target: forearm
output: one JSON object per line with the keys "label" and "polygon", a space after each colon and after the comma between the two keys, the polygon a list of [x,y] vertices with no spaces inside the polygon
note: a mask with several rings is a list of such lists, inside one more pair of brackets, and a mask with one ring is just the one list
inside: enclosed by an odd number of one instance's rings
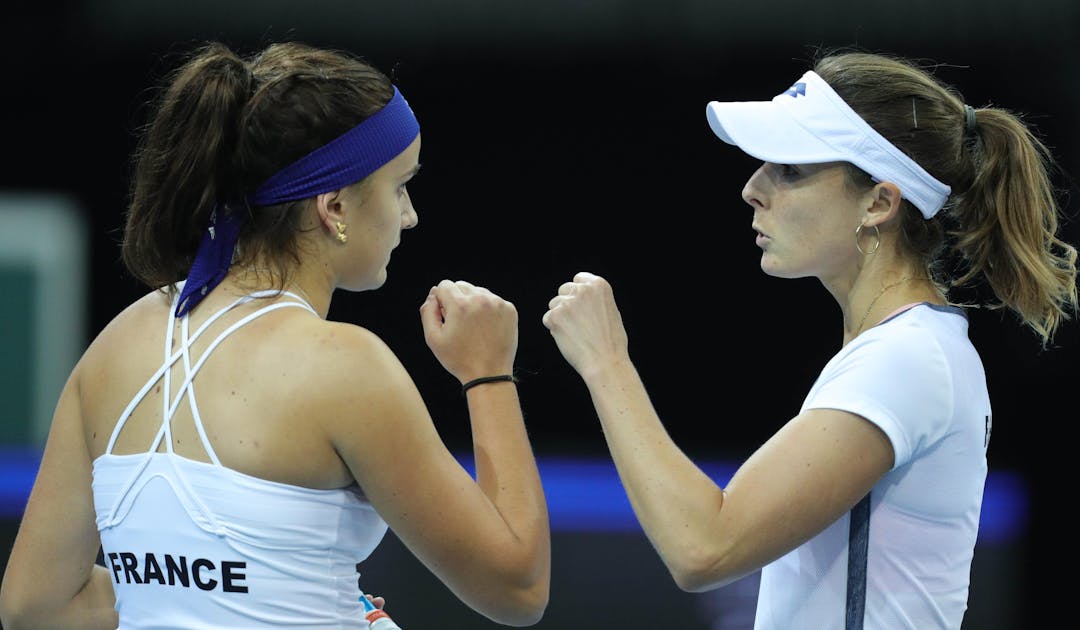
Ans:
{"label": "forearm", "polygon": [[516,537],[525,542],[546,536],[548,528],[546,503],[534,455],[523,420],[516,386],[508,381],[486,384],[470,389],[467,395],[471,420],[477,483],[505,520]]}
{"label": "forearm", "polygon": [[523,419],[516,385],[509,382],[493,382],[471,388],[467,393],[472,429],[477,483],[505,523],[506,531],[503,545],[501,581],[516,587],[527,607],[546,604],[550,574],[550,530],[546,501],[535,458]]}
{"label": "forearm", "polygon": [[696,585],[715,563],[720,541],[717,522],[724,497],[722,489],[711,479],[674,443],[658,416],[635,367],[628,358],[608,365],[586,377],[586,382],[598,415],[614,462],[630,502],[645,532],[680,586],[687,588]]}
{"label": "forearm", "polygon": [[4,628],[11,630],[48,628],[53,629],[102,630],[114,630],[119,624],[115,607],[115,597],[109,572],[101,566],[95,564],[84,587],[71,599],[66,602],[48,601],[44,599],[37,601],[22,600],[18,602],[5,599],[2,620]]}

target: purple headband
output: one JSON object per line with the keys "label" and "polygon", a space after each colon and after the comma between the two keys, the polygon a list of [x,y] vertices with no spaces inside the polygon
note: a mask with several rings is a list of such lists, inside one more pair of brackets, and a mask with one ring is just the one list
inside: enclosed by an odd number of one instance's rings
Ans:
{"label": "purple headband", "polygon": [[[394,94],[384,107],[352,129],[274,174],[246,199],[249,206],[266,206],[313,197],[360,181],[397,156],[414,141],[419,133],[419,125],[410,107],[395,85]],[[210,223],[202,239],[176,308],[176,317],[185,315],[211,290],[223,280],[228,271],[244,217],[240,212],[228,211],[220,203],[211,214]]]}
{"label": "purple headband", "polygon": [[393,97],[383,108],[349,131],[274,174],[256,190],[249,200],[252,206],[266,206],[308,198],[358,182],[398,155],[409,146],[419,133],[419,125],[408,104],[395,86]]}

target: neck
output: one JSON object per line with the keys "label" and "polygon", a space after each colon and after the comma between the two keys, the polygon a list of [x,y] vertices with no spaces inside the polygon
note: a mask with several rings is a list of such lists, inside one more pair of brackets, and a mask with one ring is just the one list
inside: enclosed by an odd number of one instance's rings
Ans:
{"label": "neck", "polygon": [[[939,302],[943,300],[931,281],[923,274],[906,273],[872,285],[876,290],[872,293],[867,292],[870,296],[862,307],[860,299],[854,300],[849,308],[849,324],[853,321],[854,325],[849,335],[845,335],[845,343],[899,311],[921,302]],[[860,304],[857,308],[854,304]]]}
{"label": "neck", "polygon": [[306,277],[299,272],[291,278],[288,288],[302,296],[323,319],[327,317],[334,287],[325,282],[320,282],[320,277]]}
{"label": "neck", "polygon": [[295,267],[289,271],[284,283],[278,270],[268,265],[253,264],[245,267],[234,267],[233,280],[238,289],[245,291],[265,289],[282,289],[300,296],[323,318],[327,317],[332,289],[328,289],[302,265]]}

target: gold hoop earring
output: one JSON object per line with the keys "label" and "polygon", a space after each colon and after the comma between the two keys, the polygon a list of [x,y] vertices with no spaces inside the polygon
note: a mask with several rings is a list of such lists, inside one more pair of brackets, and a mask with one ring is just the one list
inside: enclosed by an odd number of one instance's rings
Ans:
{"label": "gold hoop earring", "polygon": [[863,250],[860,244],[861,231],[865,225],[861,224],[855,229],[855,244],[859,253],[865,255],[873,255],[880,248],[881,240],[880,230],[877,225],[872,226],[875,231],[875,245],[873,249],[869,251]]}
{"label": "gold hoop earring", "polygon": [[343,244],[347,243],[348,239],[348,235],[346,234],[347,226],[346,224],[337,221],[336,225],[337,233],[336,237],[339,242]]}

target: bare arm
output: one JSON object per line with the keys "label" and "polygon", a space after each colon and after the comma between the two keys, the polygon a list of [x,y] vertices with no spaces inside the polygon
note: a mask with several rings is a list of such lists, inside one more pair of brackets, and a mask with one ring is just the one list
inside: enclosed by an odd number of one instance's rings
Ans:
{"label": "bare arm", "polygon": [[83,436],[77,391],[77,369],[63,391],[56,410],[40,467],[8,563],[0,590],[0,618],[6,629],[41,628],[114,629],[119,624],[110,574],[95,562],[100,547],[91,488],[91,465]]}
{"label": "bare arm", "polygon": [[[371,335],[360,335],[347,353],[359,364],[340,372],[350,375],[346,401],[336,400],[336,407],[354,411],[334,422],[335,447],[384,519],[404,544],[466,604],[496,622],[517,626],[532,625],[540,619],[548,601],[550,574],[550,537],[547,510],[536,462],[526,432],[515,383],[492,382],[471,388],[467,394],[477,474],[475,481],[442,443],[414,382],[388,348]],[[444,365],[461,380],[511,372],[516,341],[516,312],[491,295],[467,289],[467,296],[445,287],[446,293],[425,303],[423,314],[429,342]],[[488,352],[484,346],[499,342],[499,331],[506,331],[507,316],[513,324],[509,348]],[[440,330],[459,322],[475,332]]]}
{"label": "bare arm", "polygon": [[572,287],[564,284],[544,319],[564,355],[583,377],[591,395],[620,478],[642,527],[681,589],[696,591],[719,587],[757,569],[812,537],[849,510],[892,465],[892,447],[879,429],[856,415],[833,410],[812,410],[793,419],[756,452],[738,470],[725,490],[720,488],[670,439],[627,352],[627,339],[609,285],[592,274],[579,274]]}

